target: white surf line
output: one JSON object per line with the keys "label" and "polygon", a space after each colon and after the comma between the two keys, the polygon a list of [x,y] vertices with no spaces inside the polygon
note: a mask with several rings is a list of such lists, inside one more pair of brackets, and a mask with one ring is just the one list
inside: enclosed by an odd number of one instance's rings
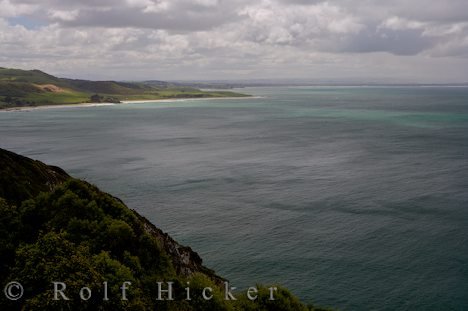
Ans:
{"label": "white surf line", "polygon": [[77,104],[64,104],[50,105],[36,106],[16,107],[1,109],[0,108],[0,112],[12,112],[27,111],[36,110],[49,109],[66,108],[70,108],[91,107],[108,106],[117,105],[114,103],[81,103]]}
{"label": "white surf line", "polygon": [[261,96],[244,96],[242,97],[221,97],[199,98],[169,98],[165,99],[143,100],[125,100],[121,101],[121,104],[144,103],[165,102],[176,102],[193,101],[214,100],[228,100],[249,99],[254,99],[265,98]]}
{"label": "white surf line", "polygon": [[164,102],[180,102],[189,101],[212,100],[220,100],[218,99],[226,100],[249,99],[254,99],[265,98],[261,96],[247,96],[245,97],[223,97],[201,98],[184,98],[166,99],[144,100],[135,100],[121,101],[121,103],[91,103],[69,104],[48,105],[38,106],[16,107],[1,109],[0,108],[0,112],[12,112],[29,111],[47,109],[72,108],[96,107],[105,106],[111,106],[123,104],[145,103]]}

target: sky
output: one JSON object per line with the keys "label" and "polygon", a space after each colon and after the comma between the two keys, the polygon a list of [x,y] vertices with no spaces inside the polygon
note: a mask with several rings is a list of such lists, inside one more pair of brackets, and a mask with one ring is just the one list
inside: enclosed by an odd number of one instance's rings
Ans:
{"label": "sky", "polygon": [[0,67],[38,69],[62,77],[107,80],[235,80],[258,79],[304,79],[312,81],[332,81],[448,83],[468,82],[468,0],[462,0],[276,0],[88,0],[0,0]]}

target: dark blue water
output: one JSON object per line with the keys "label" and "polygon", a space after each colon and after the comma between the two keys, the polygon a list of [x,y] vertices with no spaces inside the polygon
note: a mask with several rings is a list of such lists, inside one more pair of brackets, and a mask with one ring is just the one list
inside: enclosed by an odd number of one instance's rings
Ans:
{"label": "dark blue water", "polygon": [[58,108],[42,110],[0,113],[0,146],[61,167],[119,197],[160,227],[201,254],[206,263],[241,289],[259,282],[284,284],[305,301],[350,310],[468,310],[468,88],[394,88],[298,87],[294,88],[261,88],[243,90],[263,98],[152,103],[85,108]]}

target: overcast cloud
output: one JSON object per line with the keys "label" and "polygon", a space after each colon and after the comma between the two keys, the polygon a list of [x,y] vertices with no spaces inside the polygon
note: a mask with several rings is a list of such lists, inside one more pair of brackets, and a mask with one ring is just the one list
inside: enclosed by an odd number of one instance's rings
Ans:
{"label": "overcast cloud", "polygon": [[60,76],[95,79],[205,79],[300,78],[319,80],[345,80],[409,82],[468,82],[468,2],[464,0],[431,1],[427,0],[329,0],[260,0],[256,1],[234,0],[82,0],[0,0],[0,67],[37,68]]}

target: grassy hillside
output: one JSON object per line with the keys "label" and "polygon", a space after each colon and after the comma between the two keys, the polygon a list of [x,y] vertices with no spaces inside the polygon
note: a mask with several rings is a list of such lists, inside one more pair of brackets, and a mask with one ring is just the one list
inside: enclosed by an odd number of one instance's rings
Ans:
{"label": "grassy hillside", "polygon": [[[202,264],[202,259],[189,247],[182,246],[118,199],[85,182],[73,178],[59,168],[48,166],[40,162],[0,149],[0,259],[0,285],[15,280],[24,287],[24,294],[19,300],[8,300],[4,294],[0,295],[0,310],[184,310],[270,310],[283,311],[320,310],[303,304],[287,290],[278,285],[274,300],[270,300],[268,287],[258,285],[258,298],[253,301],[247,299],[246,292],[236,292],[237,301],[226,300],[223,285],[224,280]],[[174,301],[157,300],[157,282],[173,282]],[[66,297],[71,300],[54,300],[53,281],[66,283]],[[83,286],[89,287],[92,294],[89,300],[81,300],[79,293]],[[121,285],[126,281],[131,282],[127,294],[127,300],[122,300]],[[212,289],[213,298],[209,300],[202,299],[202,290],[207,287]],[[188,283],[192,300],[186,300],[186,289]],[[105,293],[103,282],[107,282],[107,295],[110,300],[103,300]]]}
{"label": "grassy hillside", "polygon": [[156,84],[129,82],[105,81],[94,81],[58,78],[38,70],[27,70],[0,68],[0,108],[7,108],[27,106],[54,105],[52,104],[70,104],[88,102],[119,102],[123,100],[146,100],[176,98],[231,97],[246,96],[246,95],[230,92],[217,91],[213,92],[202,91],[192,87],[187,87],[164,82],[160,82]]}

